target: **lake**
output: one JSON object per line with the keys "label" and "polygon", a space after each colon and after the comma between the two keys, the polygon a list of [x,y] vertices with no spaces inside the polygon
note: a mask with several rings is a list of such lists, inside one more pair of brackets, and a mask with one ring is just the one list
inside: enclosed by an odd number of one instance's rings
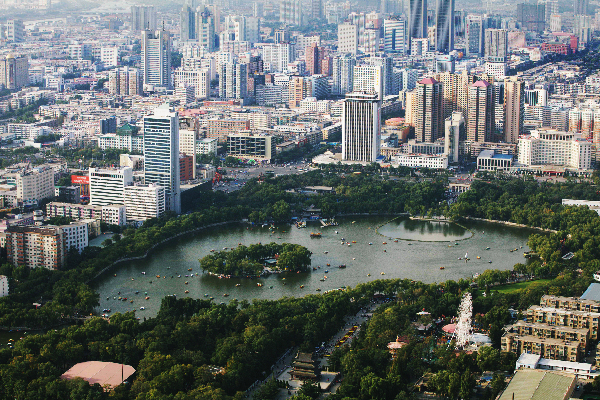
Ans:
{"label": "lake", "polygon": [[[402,217],[367,216],[338,218],[339,226],[322,227],[318,221],[308,223],[308,228],[299,229],[292,225],[279,226],[273,233],[266,227],[235,224],[207,229],[188,237],[176,239],[155,250],[147,259],[120,264],[94,282],[94,287],[100,294],[100,306],[97,310],[110,309],[111,313],[137,310],[137,317],[155,317],[162,298],[168,295],[197,298],[214,297],[214,302],[226,302],[232,299],[278,299],[285,296],[302,296],[347,286],[353,287],[360,283],[378,279],[406,278],[430,283],[468,278],[487,269],[511,270],[515,263],[524,263],[523,251],[528,251],[526,241],[533,230],[477,221],[467,221],[460,226],[453,223],[412,220]],[[202,273],[198,260],[214,250],[218,251],[241,244],[266,243],[271,242],[300,244],[312,251],[312,266],[318,270],[297,274],[278,274],[256,279],[222,279]],[[322,232],[322,238],[310,238],[310,232]],[[119,301],[118,297],[127,297],[127,301]],[[468,252],[469,262],[463,260]],[[347,265],[343,270],[338,265]]]}

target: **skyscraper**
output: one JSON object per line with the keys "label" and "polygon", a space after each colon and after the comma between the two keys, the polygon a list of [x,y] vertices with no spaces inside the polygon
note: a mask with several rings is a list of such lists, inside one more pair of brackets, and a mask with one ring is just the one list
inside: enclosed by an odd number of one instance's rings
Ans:
{"label": "skyscraper", "polygon": [[385,54],[379,53],[379,56],[372,56],[366,60],[369,65],[377,66],[381,66],[382,68],[383,96],[397,95],[399,88],[394,83],[394,78],[393,59]]}
{"label": "skyscraper", "polygon": [[444,122],[442,104],[442,84],[437,81],[433,78],[426,78],[417,83],[416,90],[415,118],[414,122],[415,128],[415,137],[418,142],[432,142],[443,135]]}
{"label": "skyscraper", "polygon": [[195,13],[193,9],[188,5],[184,5],[180,13],[180,33],[182,41],[195,40]]}
{"label": "skyscraper", "polygon": [[157,30],[157,25],[156,12],[154,6],[148,6],[140,5],[142,6],[132,5],[131,8],[131,27],[132,31],[151,30]]}
{"label": "skyscraper", "polygon": [[209,52],[214,52],[216,48],[215,41],[216,37],[215,34],[218,22],[213,14],[207,7],[203,9],[199,8],[195,14],[195,40]]}
{"label": "skyscraper", "polygon": [[158,30],[154,32],[149,30],[144,30],[142,33],[142,52],[141,59],[144,89],[150,86],[159,88],[172,89],[171,70],[171,42],[169,32],[162,30]]}
{"label": "skyscraper", "polygon": [[508,51],[508,40],[507,31],[503,29],[485,29],[485,62],[486,60],[485,70],[486,74],[493,76],[496,80],[501,80],[505,78],[507,68],[506,64]]}
{"label": "skyscraper", "polygon": [[454,17],[455,1],[453,0],[437,0],[436,15],[436,50],[442,53],[448,53],[454,49],[455,21]]}
{"label": "skyscraper", "polygon": [[29,63],[27,57],[19,57],[15,58],[13,54],[8,54],[4,59],[0,59],[0,85],[3,85],[5,89],[18,90],[29,84]]}
{"label": "skyscraper", "polygon": [[482,56],[484,53],[484,25],[482,17],[479,15],[468,15],[466,19],[466,30],[465,34],[466,38],[466,52],[467,56]]}
{"label": "skyscraper", "polygon": [[354,68],[356,64],[356,59],[352,56],[348,54],[341,56],[337,56],[333,59],[332,78],[333,81],[332,86],[332,95],[344,95],[352,91],[353,86]]}
{"label": "skyscraper", "polygon": [[384,52],[394,53],[407,54],[409,50],[406,19],[403,17],[396,17],[384,20]]}
{"label": "skyscraper", "polygon": [[380,103],[376,94],[353,92],[346,95],[343,108],[342,131],[342,159],[348,161],[375,162],[380,153],[380,132],[381,126]]}
{"label": "skyscraper", "polygon": [[427,31],[428,27],[427,16],[427,0],[409,0],[409,31],[408,35],[410,41],[414,38],[427,38]]}
{"label": "skyscraper", "polygon": [[468,108],[467,139],[472,142],[488,142],[492,141],[494,129],[494,110],[493,87],[487,81],[478,81],[469,87]]}
{"label": "skyscraper", "polygon": [[504,141],[508,143],[517,143],[520,135],[523,134],[525,87],[524,82],[517,79],[517,77],[510,77],[504,81]]}
{"label": "skyscraper", "polygon": [[280,7],[280,22],[286,24],[299,26],[302,25],[302,5],[300,0],[281,0]]}
{"label": "skyscraper", "polygon": [[322,0],[311,0],[310,5],[311,6],[310,11],[310,18],[313,19],[319,19],[323,18],[323,5]]}
{"label": "skyscraper", "polygon": [[165,197],[166,209],[181,214],[180,172],[179,157],[179,118],[178,113],[171,110],[167,103],[154,110],[154,114],[144,118],[144,176],[145,184],[156,184],[165,187]]}
{"label": "skyscraper", "polygon": [[357,25],[352,24],[348,23],[338,24],[338,51],[343,54],[348,53],[357,54],[358,50],[359,36],[359,30]]}

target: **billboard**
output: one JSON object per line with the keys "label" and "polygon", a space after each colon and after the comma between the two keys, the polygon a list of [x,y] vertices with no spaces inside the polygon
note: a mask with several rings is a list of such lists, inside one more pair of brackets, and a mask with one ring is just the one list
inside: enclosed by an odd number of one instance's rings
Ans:
{"label": "billboard", "polygon": [[71,183],[74,184],[89,184],[89,176],[82,176],[72,175],[71,178]]}

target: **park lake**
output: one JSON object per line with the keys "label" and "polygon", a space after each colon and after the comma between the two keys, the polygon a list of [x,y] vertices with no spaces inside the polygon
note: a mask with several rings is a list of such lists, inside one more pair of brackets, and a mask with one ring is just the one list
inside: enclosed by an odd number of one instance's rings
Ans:
{"label": "park lake", "polygon": [[[230,300],[277,299],[287,296],[301,296],[320,293],[343,287],[355,287],[358,283],[381,279],[406,278],[430,283],[471,277],[488,269],[508,270],[518,263],[526,263],[522,253],[529,250],[525,243],[533,230],[479,221],[465,221],[460,225],[444,222],[414,220],[381,216],[338,218],[338,226],[321,227],[319,221],[309,222],[307,228],[298,229],[293,225],[279,225],[274,230],[265,225],[233,224],[202,230],[195,234],[173,240],[156,249],[146,259],[118,264],[95,281],[95,287],[100,295],[99,313],[110,308],[111,313],[135,310],[138,317],[152,317],[156,315],[163,297],[172,295],[202,299],[213,298],[215,302],[226,302]],[[294,243],[307,247],[312,253],[312,271],[304,273],[283,273],[255,279],[222,279],[203,273],[198,260],[212,251],[261,242]],[[310,232],[321,232],[321,238],[310,238]],[[468,252],[469,262],[464,259]]]}

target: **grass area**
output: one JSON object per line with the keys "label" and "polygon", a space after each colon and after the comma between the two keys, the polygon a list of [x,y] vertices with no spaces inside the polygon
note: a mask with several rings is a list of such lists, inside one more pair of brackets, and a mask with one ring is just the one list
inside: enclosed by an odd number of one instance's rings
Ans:
{"label": "grass area", "polygon": [[542,285],[548,283],[553,279],[540,279],[538,280],[530,281],[511,284],[498,287],[492,290],[502,293],[511,293],[520,290],[527,289],[531,285]]}

